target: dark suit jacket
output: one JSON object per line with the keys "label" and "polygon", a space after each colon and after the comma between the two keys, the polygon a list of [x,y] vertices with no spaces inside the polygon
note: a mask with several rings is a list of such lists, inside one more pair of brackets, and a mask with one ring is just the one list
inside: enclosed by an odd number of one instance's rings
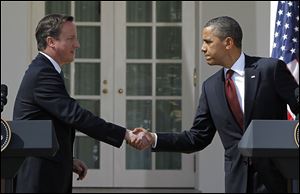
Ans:
{"label": "dark suit jacket", "polygon": [[13,117],[16,120],[52,120],[55,130],[59,145],[59,151],[52,157],[28,157],[18,172],[16,184],[16,192],[71,192],[72,181],[73,153],[73,143],[76,129],[86,134],[91,137],[117,147],[121,147],[125,134],[125,128],[107,122],[88,111],[80,107],[76,100],[70,97],[66,90],[63,79],[46,57],[39,53],[36,58],[33,60],[25,74],[21,84],[15,101]]}
{"label": "dark suit jacket", "polygon": [[[181,133],[158,133],[158,139],[155,151],[195,152],[203,149],[211,143],[216,131],[219,133],[225,152],[225,191],[233,193],[247,191],[247,175],[248,169],[247,158],[243,157],[238,149],[238,144],[246,128],[253,119],[274,119],[278,120],[287,119],[287,109],[286,105],[289,104],[294,113],[299,113],[299,108],[294,93],[295,88],[299,87],[291,74],[287,68],[285,63],[276,59],[252,57],[246,56],[245,61],[245,92],[244,129],[240,129],[233,116],[227,104],[224,89],[224,70],[222,69],[210,77],[203,83],[201,96],[192,128]],[[272,162],[268,160],[254,162],[255,166],[260,172],[259,178],[263,178],[263,182],[269,191],[274,192],[286,191],[285,182],[282,177],[274,167]]]}

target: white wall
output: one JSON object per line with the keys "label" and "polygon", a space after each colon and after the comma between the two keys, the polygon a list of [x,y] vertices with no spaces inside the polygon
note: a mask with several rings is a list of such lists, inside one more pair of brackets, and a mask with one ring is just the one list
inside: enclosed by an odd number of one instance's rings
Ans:
{"label": "white wall", "polygon": [[30,62],[31,45],[28,37],[30,37],[30,3],[25,1],[16,1],[12,2],[8,1],[1,1],[1,84],[6,84],[8,87],[8,102],[1,114],[1,118],[8,120],[12,120],[13,108],[13,104],[15,100],[15,97],[25,70]]}
{"label": "white wall", "polygon": [[[242,47],[244,52],[249,55],[269,56],[270,14],[270,2],[268,1],[261,2],[251,1],[240,2],[236,1],[200,1],[199,6],[200,32],[201,34],[202,27],[207,21],[215,17],[227,15],[236,19],[241,25],[243,32],[243,38]],[[201,152],[197,153],[198,157],[197,171],[198,175],[198,189],[205,193],[220,193],[225,192],[224,169],[224,150],[219,137],[217,133],[211,145]],[[212,67],[207,65],[202,54],[200,55],[199,74],[200,87],[205,80],[218,70],[221,68],[219,67]],[[201,52],[201,48],[197,48]],[[201,47],[202,42],[200,42],[200,47]]]}

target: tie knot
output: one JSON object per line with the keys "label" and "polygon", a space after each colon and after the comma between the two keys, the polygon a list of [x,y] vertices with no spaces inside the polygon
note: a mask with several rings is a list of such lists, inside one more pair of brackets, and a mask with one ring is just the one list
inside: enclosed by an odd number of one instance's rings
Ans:
{"label": "tie knot", "polygon": [[231,79],[232,76],[234,72],[232,69],[229,69],[226,73],[226,79]]}

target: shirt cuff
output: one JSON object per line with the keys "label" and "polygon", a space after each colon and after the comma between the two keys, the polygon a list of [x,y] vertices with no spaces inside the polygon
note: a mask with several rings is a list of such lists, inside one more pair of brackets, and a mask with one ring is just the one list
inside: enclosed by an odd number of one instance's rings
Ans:
{"label": "shirt cuff", "polygon": [[152,148],[156,148],[157,142],[157,134],[156,133],[152,133],[154,134],[154,145],[153,143]]}

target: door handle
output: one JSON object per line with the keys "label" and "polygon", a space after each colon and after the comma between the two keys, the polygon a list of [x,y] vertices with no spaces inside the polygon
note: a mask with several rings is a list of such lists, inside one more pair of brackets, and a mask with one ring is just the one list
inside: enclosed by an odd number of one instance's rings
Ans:
{"label": "door handle", "polygon": [[123,94],[124,91],[121,87],[118,91],[119,94]]}
{"label": "door handle", "polygon": [[102,91],[103,94],[107,94],[108,93],[108,89],[104,88]]}

